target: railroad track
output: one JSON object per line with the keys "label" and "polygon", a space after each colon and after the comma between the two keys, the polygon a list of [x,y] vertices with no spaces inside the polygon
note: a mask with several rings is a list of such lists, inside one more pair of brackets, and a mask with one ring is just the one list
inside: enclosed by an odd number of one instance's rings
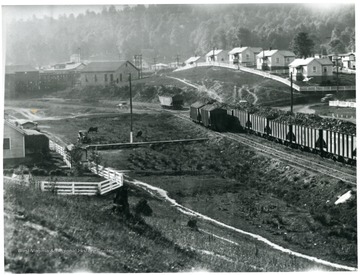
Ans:
{"label": "railroad track", "polygon": [[[318,163],[313,160],[309,160],[302,157],[279,150],[269,145],[265,145],[261,143],[254,140],[253,138],[239,134],[231,133],[221,133],[212,131],[212,133],[220,137],[224,137],[241,143],[246,145],[256,150],[279,159],[287,161],[289,165],[297,167],[318,173],[320,173],[342,181],[356,186],[356,175],[351,174],[340,170],[335,168],[329,167],[322,164]],[[193,123],[187,114],[180,113],[175,111],[165,110],[171,113],[177,117]]]}

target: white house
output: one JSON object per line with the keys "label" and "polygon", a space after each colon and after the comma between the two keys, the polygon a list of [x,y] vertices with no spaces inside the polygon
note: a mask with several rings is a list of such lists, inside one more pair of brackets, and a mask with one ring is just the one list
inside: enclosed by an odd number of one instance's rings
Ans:
{"label": "white house", "polygon": [[228,58],[227,54],[224,50],[220,49],[218,50],[212,50],[206,54],[206,62],[210,63],[213,62],[226,62],[227,58]]}
{"label": "white house", "polygon": [[284,50],[268,50],[260,52],[257,56],[257,69],[269,70],[284,69],[288,69],[289,64],[293,61],[295,60],[295,55],[293,52]]}
{"label": "white house", "polygon": [[262,48],[256,47],[237,47],[233,49],[228,53],[229,59],[229,63],[232,64],[237,64],[245,66],[255,66],[256,64],[256,57],[262,50]]}
{"label": "white house", "polygon": [[353,69],[353,71],[356,67],[355,62],[355,53],[348,53],[346,54],[342,54],[338,56],[340,56],[343,68],[349,69]]}
{"label": "white house", "polygon": [[188,59],[184,61],[185,65],[189,66],[193,65],[191,66],[197,66],[198,63],[204,61],[204,59],[200,56],[193,56]]}
{"label": "white house", "polygon": [[310,57],[312,58],[300,59],[296,59],[291,63],[289,65],[289,77],[292,73],[293,80],[297,80],[300,81],[304,79],[314,78],[321,80],[325,80],[329,79],[333,77],[333,65],[332,61],[328,58],[318,58]]}

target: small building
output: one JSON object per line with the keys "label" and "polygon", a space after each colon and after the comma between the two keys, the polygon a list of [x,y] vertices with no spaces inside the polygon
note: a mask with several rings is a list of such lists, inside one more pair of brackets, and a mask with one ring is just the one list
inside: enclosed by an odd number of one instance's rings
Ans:
{"label": "small building", "polygon": [[162,63],[157,63],[151,66],[152,70],[156,71],[161,70],[168,69],[169,67],[169,65]]}
{"label": "small building", "polygon": [[215,49],[208,52],[205,57],[206,57],[206,62],[210,63],[215,62],[227,62],[228,57],[227,52],[221,49],[217,49],[216,51]]}
{"label": "small building", "polygon": [[292,73],[293,80],[303,81],[301,80],[312,78],[320,80],[327,80],[333,78],[333,65],[332,61],[328,58],[318,58],[310,57],[312,58],[300,59],[296,59],[291,63],[289,65],[289,77]]}
{"label": "small building", "polygon": [[295,55],[294,53],[290,51],[280,50],[267,50],[260,52],[257,56],[257,69],[267,70],[288,69],[289,64],[295,60]]}
{"label": "small building", "polygon": [[233,49],[228,53],[229,59],[229,63],[232,64],[238,64],[244,66],[255,66],[256,64],[256,57],[262,50],[262,48],[256,47],[237,47]]}
{"label": "small building", "polygon": [[19,127],[18,127],[14,124],[6,120],[4,120],[4,125],[3,148],[3,159],[21,159],[25,158],[25,131]]}
{"label": "small building", "polygon": [[159,95],[159,99],[160,103],[163,108],[178,109],[182,109],[183,105],[183,97],[180,95]]}
{"label": "small building", "polygon": [[204,62],[206,60],[203,57],[199,56],[193,56],[191,57],[184,62],[186,64],[184,65],[191,66],[198,66],[196,65],[200,62]]}
{"label": "small building", "polygon": [[25,158],[43,154],[49,151],[49,140],[47,136],[40,132],[35,130],[23,129],[15,124],[7,120],[4,120],[4,127],[3,150],[3,160],[17,160],[21,161],[25,160]]}
{"label": "small building", "polygon": [[343,68],[355,70],[356,69],[355,58],[355,53],[349,53],[345,54],[342,54],[338,56],[341,58],[342,66]]}
{"label": "small building", "polygon": [[19,94],[29,93],[37,91],[39,88],[39,72],[40,71],[29,65],[5,65],[5,93],[6,97],[15,97]]}
{"label": "small building", "polygon": [[92,62],[88,64],[85,68],[81,70],[80,83],[82,86],[93,85],[100,85],[104,86],[109,85],[121,85],[128,82],[128,77],[130,73],[133,80],[139,79],[139,69],[132,64],[131,62],[127,61],[103,61],[101,62]]}

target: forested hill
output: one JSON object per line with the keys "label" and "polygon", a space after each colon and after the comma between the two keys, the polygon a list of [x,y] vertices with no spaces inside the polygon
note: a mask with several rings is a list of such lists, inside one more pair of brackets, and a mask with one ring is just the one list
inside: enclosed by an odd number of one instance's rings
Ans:
{"label": "forested hill", "polygon": [[291,41],[298,32],[307,32],[315,44],[314,52],[319,53],[344,52],[353,50],[355,42],[355,8],[354,4],[339,5],[331,7],[312,7],[308,4],[231,4],[225,5],[171,5],[127,6],[120,10],[112,6],[103,8],[102,12],[96,13],[89,9],[85,14],[73,15],[63,15],[56,19],[46,17],[41,19],[34,17],[25,21],[13,21],[6,26],[6,64],[25,64],[42,65],[69,60],[70,55],[81,49],[82,58],[87,59],[93,57],[118,59],[132,59],[133,55],[143,53],[144,57],[152,60],[156,56],[158,62],[174,62],[178,53],[181,61],[194,54],[204,54],[214,47],[225,49],[230,49],[235,46],[246,45],[258,46],[268,48],[289,49]]}

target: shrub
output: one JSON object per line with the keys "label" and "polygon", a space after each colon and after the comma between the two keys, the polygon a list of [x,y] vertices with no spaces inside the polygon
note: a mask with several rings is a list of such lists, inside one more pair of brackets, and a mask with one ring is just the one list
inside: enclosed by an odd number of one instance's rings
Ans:
{"label": "shrub", "polygon": [[149,205],[146,199],[142,199],[136,204],[135,209],[135,213],[138,215],[151,216],[153,212],[153,211]]}
{"label": "shrub", "polygon": [[44,176],[48,175],[48,172],[46,170],[36,167],[34,167],[31,171],[31,173],[35,176]]}

